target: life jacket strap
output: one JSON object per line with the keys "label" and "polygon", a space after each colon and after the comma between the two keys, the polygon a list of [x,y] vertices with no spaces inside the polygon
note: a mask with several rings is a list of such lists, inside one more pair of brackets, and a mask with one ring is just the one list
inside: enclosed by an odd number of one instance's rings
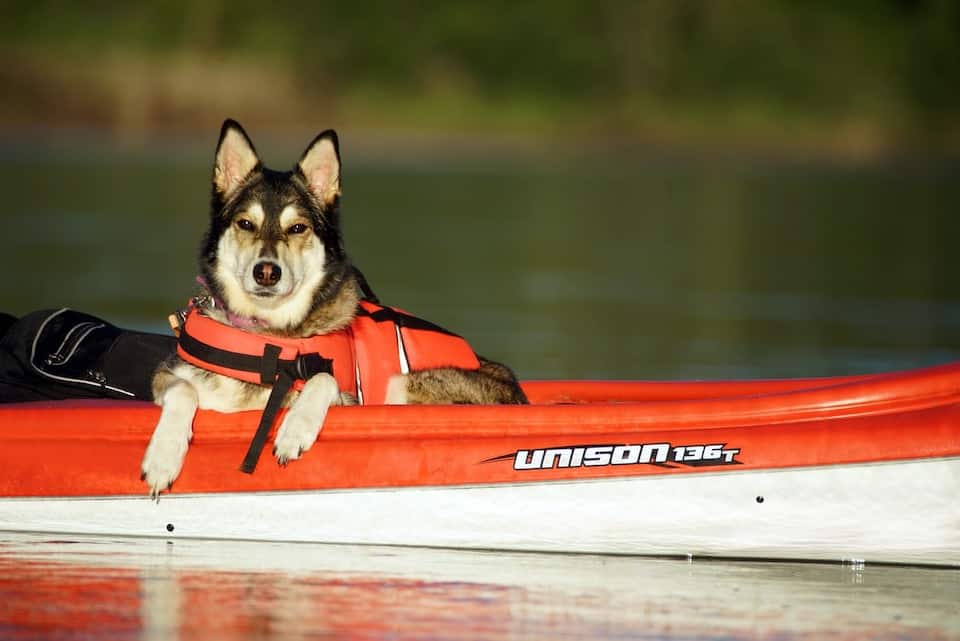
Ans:
{"label": "life jacket strap", "polygon": [[387,322],[393,322],[397,327],[407,328],[415,330],[428,331],[450,336],[457,336],[457,335],[442,327],[420,318],[390,307],[382,307],[374,311],[371,311],[360,305],[357,310],[357,316],[368,317],[378,323]]}
{"label": "life jacket strap", "polygon": [[260,371],[261,381],[265,384],[274,384],[256,431],[240,468],[242,472],[253,474],[284,398],[297,380],[306,380],[319,373],[333,373],[333,361],[323,357],[316,353],[300,354],[293,360],[278,359],[282,348],[268,343],[264,348]]}
{"label": "life jacket strap", "polygon": [[259,375],[261,384],[273,384],[277,377],[278,373],[285,370],[289,371],[293,380],[306,380],[319,373],[333,374],[333,360],[316,353],[299,354],[293,359],[280,359],[281,347],[266,342],[262,355],[244,354],[221,349],[200,341],[189,334],[184,326],[178,339],[180,348],[188,354],[201,361],[216,366],[233,370],[251,372]]}
{"label": "life jacket strap", "polygon": [[293,379],[285,367],[280,372],[274,384],[266,406],[261,416],[259,424],[240,468],[243,473],[253,474],[276,416],[281,406],[283,399],[290,390],[293,384]]}
{"label": "life jacket strap", "polygon": [[282,351],[281,347],[269,343],[264,346],[263,356],[260,361],[260,383],[264,385],[275,383],[279,369],[279,357]]}

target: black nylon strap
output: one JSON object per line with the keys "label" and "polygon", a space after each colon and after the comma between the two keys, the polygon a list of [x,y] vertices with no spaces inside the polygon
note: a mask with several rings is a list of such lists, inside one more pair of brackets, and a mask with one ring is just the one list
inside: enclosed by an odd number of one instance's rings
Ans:
{"label": "black nylon strap", "polygon": [[189,334],[184,326],[179,337],[179,345],[187,353],[202,361],[235,370],[259,373],[260,369],[261,356],[242,354],[219,349],[199,341]]}
{"label": "black nylon strap", "polygon": [[419,330],[430,331],[452,336],[460,336],[452,332],[423,319],[386,307],[370,312],[359,305],[356,315],[369,317],[376,322],[392,322],[401,327]]}
{"label": "black nylon strap", "polygon": [[319,373],[323,373],[334,374],[333,365],[333,360],[322,357],[319,353],[312,353],[300,354],[293,363],[298,379],[306,380]]}
{"label": "black nylon strap", "polygon": [[[280,370],[290,368],[297,374],[296,378],[305,380],[318,373],[333,373],[333,361],[315,353],[301,354],[294,360],[276,359],[272,368],[267,362],[267,349],[275,348],[278,356],[281,348],[270,344],[266,345],[263,356],[243,354],[220,349],[201,342],[186,332],[184,327],[179,338],[179,345],[185,352],[206,363],[235,370],[259,373],[262,384],[271,384]],[[266,372],[267,378],[263,380]]]}
{"label": "black nylon strap", "polygon": [[260,422],[240,468],[243,473],[253,474],[274,421],[284,398],[291,388],[294,380],[285,368],[280,371],[272,390],[265,408],[261,416]]}
{"label": "black nylon strap", "polygon": [[270,384],[274,382],[277,375],[279,358],[281,351],[281,347],[271,344],[265,344],[263,354],[260,364],[260,383],[264,385]]}

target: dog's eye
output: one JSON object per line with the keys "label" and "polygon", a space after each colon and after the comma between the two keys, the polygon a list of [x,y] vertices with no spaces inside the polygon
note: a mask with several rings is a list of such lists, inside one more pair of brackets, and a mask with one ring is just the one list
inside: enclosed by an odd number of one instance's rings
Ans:
{"label": "dog's eye", "polygon": [[288,228],[287,233],[290,234],[302,234],[307,230],[307,226],[301,223],[297,223]]}
{"label": "dog's eye", "polygon": [[236,224],[242,230],[251,232],[255,230],[255,226],[250,220],[244,219],[239,219]]}

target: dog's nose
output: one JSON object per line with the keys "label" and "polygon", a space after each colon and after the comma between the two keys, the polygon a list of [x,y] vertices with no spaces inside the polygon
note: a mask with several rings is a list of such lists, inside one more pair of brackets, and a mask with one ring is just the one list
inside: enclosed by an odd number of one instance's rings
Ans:
{"label": "dog's nose", "polygon": [[279,265],[271,262],[264,261],[256,264],[253,269],[253,274],[255,282],[259,285],[264,286],[274,286],[280,280],[282,272]]}

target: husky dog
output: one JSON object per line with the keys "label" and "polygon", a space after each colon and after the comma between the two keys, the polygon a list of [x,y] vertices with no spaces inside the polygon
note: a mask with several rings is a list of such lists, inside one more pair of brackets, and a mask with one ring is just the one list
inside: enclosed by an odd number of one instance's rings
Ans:
{"label": "husky dog", "polygon": [[[215,156],[210,222],[200,251],[200,280],[214,304],[205,306],[203,313],[224,324],[270,336],[308,337],[342,330],[353,322],[366,285],[345,252],[339,221],[340,177],[341,170],[337,134],[330,129],[316,136],[292,171],[273,171],[262,165],[250,140],[239,124],[229,119],[223,124]],[[153,497],[170,487],[180,473],[192,434],[192,422],[197,408],[229,412],[265,408],[272,386],[247,382],[202,369],[176,356],[158,368],[152,386],[154,400],[163,409],[141,465],[143,476]],[[526,403],[525,397],[513,373],[506,366],[478,357],[480,369],[470,370],[448,367],[397,374],[388,381],[386,404],[428,403]],[[290,406],[274,440],[274,455],[281,465],[297,458],[315,442],[330,405],[356,403],[356,399],[341,390],[332,374],[320,373],[308,379],[299,393],[291,392],[284,402]]]}

